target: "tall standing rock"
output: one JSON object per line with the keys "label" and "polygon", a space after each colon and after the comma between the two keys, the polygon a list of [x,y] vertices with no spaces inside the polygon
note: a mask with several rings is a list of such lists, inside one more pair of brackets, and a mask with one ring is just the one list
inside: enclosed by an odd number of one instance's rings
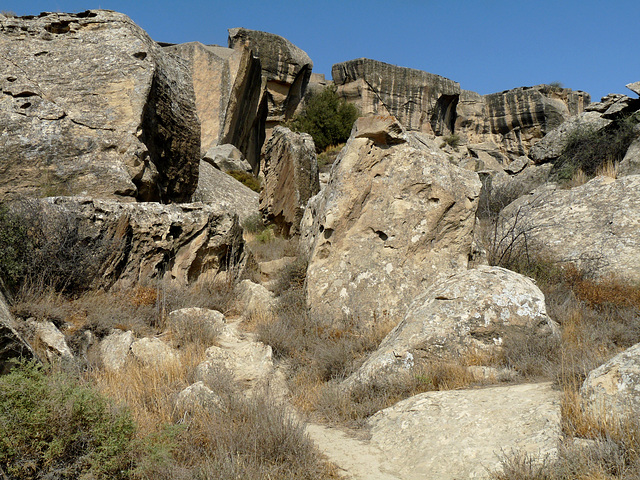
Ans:
{"label": "tall standing rock", "polygon": [[266,139],[270,138],[272,129],[277,125],[291,118],[303,97],[312,73],[313,63],[305,52],[284,38],[274,34],[241,28],[233,28],[229,30],[228,44],[230,48],[239,49],[248,47],[261,62],[262,74],[265,83],[268,112],[266,123]]}
{"label": "tall standing rock", "polygon": [[0,198],[7,199],[28,195],[84,194],[99,197],[151,201],[188,201],[196,187],[200,144],[200,127],[190,75],[183,62],[167,53],[125,15],[105,10],[93,10],[75,14],[43,13],[38,16],[0,17],[0,148],[3,153],[0,163]]}
{"label": "tall standing rock", "polygon": [[243,45],[233,49],[212,45],[203,45],[198,42],[167,46],[166,50],[180,56],[186,60],[190,68],[195,94],[198,113],[201,123],[201,154],[203,155],[214,145],[231,144],[237,147],[253,167],[257,166],[264,137],[264,123],[266,119],[266,108],[261,106],[262,90],[262,79],[260,61],[253,56],[250,49]]}
{"label": "tall standing rock", "polygon": [[401,126],[391,117],[360,118],[354,126],[351,137],[335,163],[327,187],[310,200],[302,224],[302,248],[308,254],[307,288],[308,302],[313,310],[337,318],[344,315],[358,317],[365,321],[389,315],[399,319],[405,314],[408,303],[441,275],[466,269],[471,251],[472,233],[481,185],[476,173],[464,170],[451,164],[442,152],[411,147]]}
{"label": "tall standing rock", "polygon": [[317,160],[313,139],[307,133],[295,133],[287,128],[278,126],[274,130],[272,136],[264,147],[263,164],[264,186],[260,194],[260,210],[266,223],[274,223],[282,235],[288,236],[299,234],[300,224],[308,200],[320,190]]}

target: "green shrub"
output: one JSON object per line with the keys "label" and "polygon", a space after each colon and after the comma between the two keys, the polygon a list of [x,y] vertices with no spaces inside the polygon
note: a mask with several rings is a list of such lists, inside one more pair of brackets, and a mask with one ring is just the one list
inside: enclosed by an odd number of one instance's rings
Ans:
{"label": "green shrub", "polygon": [[256,212],[249,216],[242,221],[242,226],[245,231],[250,233],[255,234],[262,232],[266,227],[263,220],[262,216],[260,212]]}
{"label": "green shrub", "polygon": [[28,258],[32,247],[27,232],[27,226],[19,217],[11,212],[6,206],[2,205],[0,208],[0,285],[5,292],[15,291],[20,284],[24,281],[28,267]]}
{"label": "green shrub", "polygon": [[353,124],[359,115],[357,108],[353,105],[346,102],[338,96],[334,87],[327,87],[322,92],[311,95],[301,113],[292,120],[289,125],[292,130],[310,134],[313,138],[317,152],[321,152],[330,146],[344,143],[349,137]]}
{"label": "green shrub", "polygon": [[270,225],[264,229],[258,234],[256,236],[256,240],[260,243],[269,243],[274,240],[275,236],[273,226]]}
{"label": "green shrub", "polygon": [[261,184],[259,179],[253,175],[247,172],[240,170],[235,170],[227,172],[227,173],[234,178],[252,190],[259,193],[261,190]]}
{"label": "green shrub", "polygon": [[631,143],[638,135],[635,129],[638,121],[633,115],[616,120],[606,127],[599,130],[586,126],[578,129],[570,135],[567,144],[559,158],[555,161],[551,177],[560,181],[569,181],[580,169],[588,178],[596,175],[598,170],[608,163],[615,165],[623,159]]}
{"label": "green shrub", "polygon": [[453,134],[443,137],[443,140],[445,144],[455,149],[460,146],[461,140],[460,136],[457,134],[453,133]]}
{"label": "green shrub", "polygon": [[65,374],[48,370],[33,363],[24,363],[17,366],[10,374],[0,377],[0,464],[9,477],[22,479],[53,478],[125,479],[130,477],[135,426],[127,410],[116,410],[104,397]]}

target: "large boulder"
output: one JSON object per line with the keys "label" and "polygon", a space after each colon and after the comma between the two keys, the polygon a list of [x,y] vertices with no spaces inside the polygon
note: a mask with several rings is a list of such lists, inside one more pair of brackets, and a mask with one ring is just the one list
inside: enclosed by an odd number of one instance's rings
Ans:
{"label": "large boulder", "polygon": [[241,28],[233,28],[229,30],[228,44],[230,48],[237,49],[249,48],[260,61],[262,70],[262,76],[265,82],[267,106],[268,111],[266,123],[266,138],[269,138],[272,128],[289,119],[293,116],[304,95],[312,73],[313,63],[305,52],[284,38],[274,34]]}
{"label": "large boulder", "polygon": [[580,390],[580,394],[585,411],[596,417],[614,421],[627,420],[636,420],[640,411],[640,344],[636,344],[589,373]]}
{"label": "large boulder", "polygon": [[266,223],[273,223],[282,235],[287,236],[298,234],[301,220],[308,200],[320,190],[317,159],[313,140],[310,134],[293,132],[287,128],[278,126],[274,129],[271,137],[264,148],[262,160],[262,172],[264,176],[264,185],[260,195],[260,210]]}
{"label": "large boulder", "polygon": [[[142,283],[165,279],[185,284],[201,279],[227,278],[231,275],[239,274],[245,263],[244,244],[238,218],[223,205],[186,204],[128,203],[79,197],[54,197],[15,204],[15,208],[27,209],[44,218],[62,219],[71,225],[77,234],[78,245],[90,252],[92,259],[99,262],[98,279],[86,278],[87,284],[94,280],[97,284],[127,288]],[[55,226],[51,226],[51,233],[55,235]]]}
{"label": "large boulder", "polygon": [[241,223],[247,218],[258,213],[259,207],[259,194],[246,186],[228,174],[216,168],[204,160],[200,162],[200,170],[197,188],[192,197],[192,202],[202,202],[206,204],[214,204],[221,208],[226,208],[229,213],[238,215]]}
{"label": "large boulder", "polygon": [[166,50],[178,55],[186,60],[191,73],[198,114],[201,122],[201,154],[205,154],[213,145],[232,144],[239,148],[252,166],[256,167],[259,161],[260,149],[264,140],[264,124],[267,112],[265,106],[261,106],[262,94],[262,78],[260,61],[253,57],[250,49],[243,45],[235,49],[211,45],[204,45],[199,42],[192,42],[183,44],[167,46]]}
{"label": "large boulder", "polygon": [[405,317],[386,337],[375,352],[367,359],[360,369],[347,379],[346,385],[367,384],[379,379],[403,374],[424,361],[440,360],[458,362],[467,358],[491,358],[500,353],[504,339],[510,336],[522,340],[531,337],[549,337],[557,334],[558,326],[547,316],[544,295],[530,279],[519,274],[499,267],[480,266],[476,269],[460,272],[429,287],[411,304]]}
{"label": "large boulder", "polygon": [[388,118],[380,117],[380,122],[389,125],[385,135],[368,119],[359,119],[354,126],[352,136],[334,164],[328,186],[310,200],[302,224],[301,246],[309,260],[306,285],[309,304],[313,310],[335,318],[345,315],[370,320],[390,315],[399,319],[403,317],[409,302],[440,276],[466,269],[471,248],[473,227],[481,184],[476,173],[453,166],[442,153],[411,147],[404,138],[397,122],[389,124]]}
{"label": "large boulder", "polygon": [[214,146],[208,149],[202,159],[216,168],[226,173],[237,171],[251,173],[253,169],[251,165],[244,157],[241,151],[231,144],[224,144]]}
{"label": "large boulder", "polygon": [[637,232],[640,221],[640,175],[632,175],[616,179],[600,176],[579,187],[563,190],[553,186],[543,187],[515,201],[502,211],[497,238],[503,238],[515,252],[521,247],[532,253],[537,252],[552,260],[574,264],[580,269],[596,278],[615,277],[624,282],[640,283],[640,237]]}
{"label": "large boulder", "polygon": [[12,360],[39,360],[37,355],[31,346],[18,331],[16,323],[1,292],[0,295],[0,375],[8,373],[14,365]]}
{"label": "large boulder", "polygon": [[550,383],[493,387],[481,389],[430,392],[411,397],[375,414],[369,421],[372,445],[383,451],[380,460],[385,471],[392,472],[404,480],[444,480],[489,478],[489,471],[499,471],[503,456],[512,452],[518,452],[543,459],[556,454],[558,444],[562,437],[560,417],[561,392],[553,388]]}
{"label": "large boulder", "polygon": [[0,83],[0,143],[3,153],[0,165],[3,174],[0,180],[0,199],[11,199],[27,195],[87,195],[105,198],[152,201],[188,201],[196,187],[200,146],[200,128],[190,74],[182,61],[164,51],[125,15],[105,10],[92,10],[77,14],[45,13],[38,16],[0,17],[0,68],[3,73]]}
{"label": "large boulder", "polygon": [[440,134],[452,133],[454,127],[456,106],[460,92],[460,87],[458,83],[444,77],[418,70],[396,66],[365,58],[361,58],[333,65],[332,72],[338,95],[357,106],[362,116],[370,114],[389,116],[395,116],[405,129]]}

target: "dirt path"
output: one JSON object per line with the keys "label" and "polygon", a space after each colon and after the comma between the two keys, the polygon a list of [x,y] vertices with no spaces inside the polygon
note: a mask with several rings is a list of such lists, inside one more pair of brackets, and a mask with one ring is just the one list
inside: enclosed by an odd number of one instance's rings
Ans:
{"label": "dirt path", "polygon": [[336,465],[340,470],[341,475],[348,479],[357,480],[401,480],[401,478],[383,471],[382,461],[384,457],[381,451],[365,441],[359,440],[336,428],[332,428],[316,424],[310,423],[307,426],[307,432],[310,437],[327,457],[329,461]]}

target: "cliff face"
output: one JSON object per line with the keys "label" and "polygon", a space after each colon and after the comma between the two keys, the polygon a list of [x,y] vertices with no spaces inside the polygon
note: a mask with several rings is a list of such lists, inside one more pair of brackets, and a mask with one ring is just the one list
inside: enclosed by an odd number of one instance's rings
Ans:
{"label": "cliff face", "polygon": [[96,10],[77,14],[44,13],[40,15],[14,18],[0,16],[0,68],[4,75],[0,83],[0,146],[3,153],[0,163],[0,199],[15,198],[24,195],[60,195],[79,194],[133,200],[173,202],[189,199],[196,188],[200,145],[200,129],[189,71],[179,59],[165,52],[125,15],[109,11]]}
{"label": "cliff face", "polygon": [[362,115],[370,114],[395,116],[406,129],[439,134],[447,134],[452,132],[455,110],[461,88],[458,83],[443,77],[418,70],[400,67],[369,59],[362,58],[333,65],[332,71],[333,79],[338,88],[338,94],[358,107]]}

